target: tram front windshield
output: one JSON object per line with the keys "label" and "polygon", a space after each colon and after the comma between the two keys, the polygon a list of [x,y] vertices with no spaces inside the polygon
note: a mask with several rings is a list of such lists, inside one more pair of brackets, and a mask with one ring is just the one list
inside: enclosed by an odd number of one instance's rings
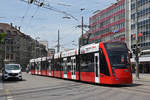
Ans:
{"label": "tram front windshield", "polygon": [[113,69],[128,68],[129,66],[129,61],[128,50],[125,44],[126,43],[109,43],[107,44],[106,42],[105,46],[106,50],[107,51],[110,62]]}

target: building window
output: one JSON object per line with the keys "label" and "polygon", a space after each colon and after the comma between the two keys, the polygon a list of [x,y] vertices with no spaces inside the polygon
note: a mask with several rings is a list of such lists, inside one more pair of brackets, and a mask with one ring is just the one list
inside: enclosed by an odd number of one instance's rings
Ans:
{"label": "building window", "polygon": [[4,32],[3,29],[0,29],[0,33],[3,33]]}
{"label": "building window", "polygon": [[12,53],[11,55],[11,59],[15,58],[14,57]]}
{"label": "building window", "polygon": [[7,30],[7,34],[10,35],[11,34],[10,30]]}
{"label": "building window", "polygon": [[17,35],[17,31],[13,31],[14,35]]}
{"label": "building window", "polygon": [[13,45],[11,48],[11,52],[15,51],[14,50]]}
{"label": "building window", "polygon": [[7,54],[6,57],[6,59],[9,59],[9,54]]}
{"label": "building window", "polygon": [[133,4],[131,4],[131,10],[135,9],[135,3]]}

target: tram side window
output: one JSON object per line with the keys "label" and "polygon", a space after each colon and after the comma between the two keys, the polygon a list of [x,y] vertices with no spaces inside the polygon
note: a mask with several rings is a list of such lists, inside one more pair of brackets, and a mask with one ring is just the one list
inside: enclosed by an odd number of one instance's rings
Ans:
{"label": "tram side window", "polygon": [[44,70],[44,67],[43,69],[44,65],[42,60],[41,63],[41,70]]}
{"label": "tram side window", "polygon": [[35,66],[36,66],[34,62],[33,66],[33,70],[35,70]]}
{"label": "tram side window", "polygon": [[68,57],[67,60],[67,72],[70,72],[71,70],[71,63],[72,65],[71,61],[71,57]]}
{"label": "tram side window", "polygon": [[31,66],[31,70],[34,70],[34,63],[32,63]]}
{"label": "tram side window", "polygon": [[46,61],[46,70],[50,69],[49,68],[49,63],[50,62]]}
{"label": "tram side window", "polygon": [[51,64],[51,71],[54,71],[54,65],[55,67],[54,59],[52,59]]}
{"label": "tram side window", "polygon": [[47,62],[43,61],[43,70],[46,70],[46,63]]}
{"label": "tram side window", "polygon": [[38,61],[36,65],[37,69],[38,71],[39,69],[39,65]]}
{"label": "tram side window", "polygon": [[41,61],[41,68],[42,70],[46,70],[46,61]]}
{"label": "tram side window", "polygon": [[81,62],[80,60],[81,64],[81,71],[84,72],[94,72],[94,53],[88,53],[90,54],[85,54],[81,55]]}
{"label": "tram side window", "polygon": [[53,65],[50,61],[49,63],[49,71],[52,71],[53,69],[53,67],[52,69]]}
{"label": "tram side window", "polygon": [[76,72],[80,71],[79,70],[79,56],[76,56]]}
{"label": "tram side window", "polygon": [[61,67],[60,60],[59,59],[55,59],[54,65],[55,67],[56,72],[57,71],[61,71]]}
{"label": "tram side window", "polygon": [[67,60],[63,60],[62,64],[63,68],[64,74],[67,74]]}
{"label": "tram side window", "polygon": [[106,60],[106,59],[103,52],[102,51],[101,49],[100,51],[100,73],[104,74],[108,76],[110,76],[109,70],[108,67]]}
{"label": "tram side window", "polygon": [[46,67],[47,63],[48,62],[44,61],[44,70],[48,69],[47,68],[47,65]]}
{"label": "tram side window", "polygon": [[36,63],[34,65],[36,71],[37,67],[37,64]]}

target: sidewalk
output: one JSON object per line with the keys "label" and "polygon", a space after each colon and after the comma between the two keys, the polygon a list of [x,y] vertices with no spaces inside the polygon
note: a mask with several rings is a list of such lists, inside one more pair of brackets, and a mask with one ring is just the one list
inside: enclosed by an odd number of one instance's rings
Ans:
{"label": "sidewalk", "polygon": [[150,83],[150,72],[149,74],[145,74],[144,72],[144,74],[142,73],[139,74],[139,78],[141,79],[137,79],[136,76],[136,74],[134,73],[131,75],[133,76],[133,80],[138,81],[149,81]]}

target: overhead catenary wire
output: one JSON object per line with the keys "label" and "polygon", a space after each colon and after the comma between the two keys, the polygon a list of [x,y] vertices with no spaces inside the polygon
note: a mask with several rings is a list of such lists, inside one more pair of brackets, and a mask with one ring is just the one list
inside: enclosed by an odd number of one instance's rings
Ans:
{"label": "overhead catenary wire", "polygon": [[22,26],[22,24],[29,11],[30,5],[28,3],[27,8],[23,16],[21,17],[20,26]]}
{"label": "overhead catenary wire", "polygon": [[[27,30],[28,30],[31,25],[31,23],[33,23],[32,19],[33,21],[33,17],[34,19],[39,9],[39,7],[37,7],[37,8],[33,14],[30,18],[30,19],[27,25],[28,25]],[[36,38],[36,34],[34,32],[34,34]]]}
{"label": "overhead catenary wire", "polygon": [[[78,21],[78,19],[71,14],[61,10],[59,10],[53,7],[48,3],[44,2],[46,1],[41,2],[40,0],[32,0],[35,1],[31,4],[33,4],[40,7],[53,11],[57,12],[58,13],[65,14],[63,15],[69,16],[75,20]],[[27,3],[30,3],[26,0],[19,0]]]}

